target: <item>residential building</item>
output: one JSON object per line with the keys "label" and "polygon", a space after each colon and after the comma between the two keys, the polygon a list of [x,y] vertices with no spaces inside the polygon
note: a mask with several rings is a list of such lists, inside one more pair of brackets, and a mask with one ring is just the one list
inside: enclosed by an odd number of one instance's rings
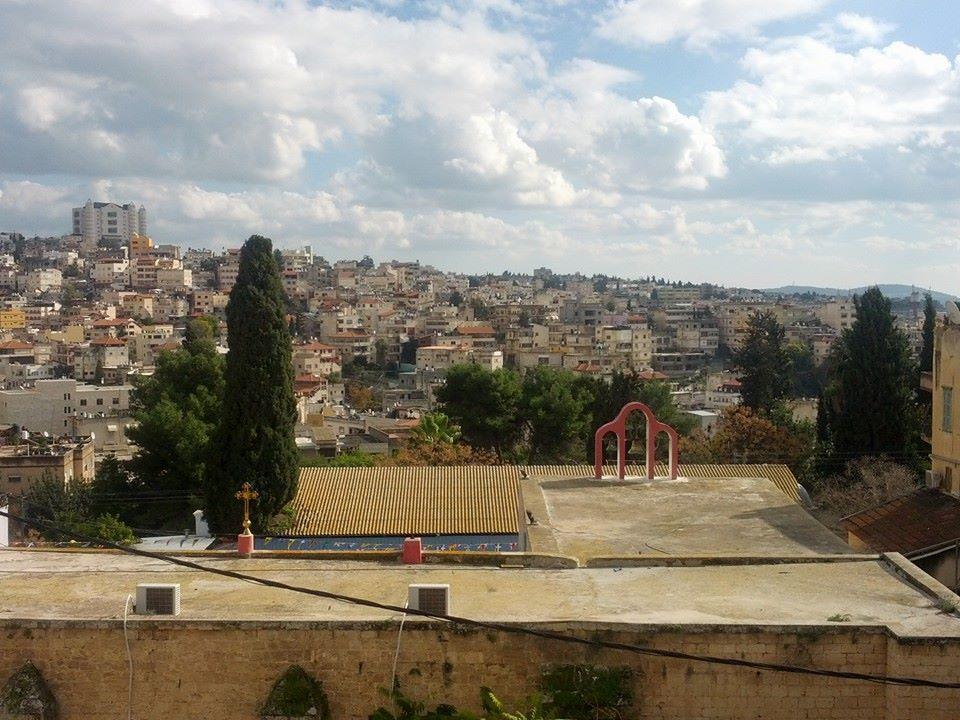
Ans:
{"label": "residential building", "polygon": [[49,478],[65,486],[75,482],[89,483],[93,480],[95,464],[93,442],[90,438],[70,437],[48,438],[38,434],[25,433],[26,437],[17,437],[7,444],[0,445],[0,495],[5,494],[16,496],[26,494],[37,482]]}
{"label": "residential building", "polygon": [[842,331],[851,328],[856,319],[856,310],[855,305],[852,299],[844,299],[827,302],[821,305],[817,311],[817,316],[822,323],[838,331]]}
{"label": "residential building", "polygon": [[124,245],[129,244],[133,234],[147,235],[147,217],[145,207],[132,204],[119,205],[107,202],[95,202],[88,200],[84,206],[73,208],[73,234],[80,236],[85,244],[93,243],[94,248],[100,241],[119,241]]}
{"label": "residential building", "polygon": [[52,435],[68,434],[72,431],[72,419],[79,415],[121,415],[129,412],[129,394],[131,389],[130,385],[90,385],[71,378],[61,379],[37,380],[32,386],[0,391],[0,424],[16,425],[34,432],[46,432]]}
{"label": "residential building", "polygon": [[960,324],[951,321],[949,317],[937,324],[935,329],[933,370],[931,390],[932,394],[931,459],[931,468],[937,484],[950,494],[960,497]]}

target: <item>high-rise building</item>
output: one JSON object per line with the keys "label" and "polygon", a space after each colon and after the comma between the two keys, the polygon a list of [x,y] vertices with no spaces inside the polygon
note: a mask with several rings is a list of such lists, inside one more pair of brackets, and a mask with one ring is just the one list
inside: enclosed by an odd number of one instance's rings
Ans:
{"label": "high-rise building", "polygon": [[106,240],[114,240],[126,244],[130,242],[132,235],[137,234],[145,236],[147,232],[146,209],[131,203],[122,205],[113,203],[95,202],[88,200],[84,206],[72,209],[73,234],[81,236],[84,242],[90,244]]}

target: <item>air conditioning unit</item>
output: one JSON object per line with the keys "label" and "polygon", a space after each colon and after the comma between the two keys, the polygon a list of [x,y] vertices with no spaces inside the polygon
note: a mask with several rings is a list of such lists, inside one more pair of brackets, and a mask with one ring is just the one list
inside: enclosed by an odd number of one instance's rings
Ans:
{"label": "air conditioning unit", "polygon": [[180,615],[180,584],[137,584],[135,610],[136,614],[143,615]]}
{"label": "air conditioning unit", "polygon": [[943,478],[943,474],[929,470],[925,470],[925,483],[927,488],[939,488],[942,486]]}
{"label": "air conditioning unit", "polygon": [[415,610],[419,610],[439,615],[450,615],[450,584],[411,584],[408,588],[408,607]]}

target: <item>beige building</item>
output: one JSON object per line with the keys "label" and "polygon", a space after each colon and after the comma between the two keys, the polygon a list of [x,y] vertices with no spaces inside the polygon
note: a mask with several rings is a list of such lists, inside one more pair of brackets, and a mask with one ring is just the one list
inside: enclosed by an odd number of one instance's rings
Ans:
{"label": "beige building", "polygon": [[933,370],[931,387],[933,412],[931,432],[931,467],[938,484],[946,491],[954,495],[960,495],[960,395],[960,326],[947,320],[938,324],[935,331]]}
{"label": "beige building", "polygon": [[300,345],[293,345],[292,358],[295,376],[306,376],[313,375],[325,377],[332,373],[341,371],[340,355],[337,347],[317,342]]}
{"label": "beige building", "polygon": [[856,312],[854,303],[852,299],[842,299],[844,300],[831,301],[823,304],[817,311],[817,317],[822,323],[839,331],[851,328],[856,319]]}
{"label": "beige building", "polygon": [[445,371],[454,365],[461,364],[477,364],[488,370],[496,370],[503,367],[503,353],[498,350],[465,346],[452,346],[434,345],[419,347],[416,352],[416,366],[418,370]]}
{"label": "beige building", "polygon": [[20,495],[27,492],[34,484],[43,479],[49,477],[67,484],[74,482],[91,482],[94,477],[94,445],[90,438],[58,441],[45,439],[39,440],[33,435],[30,440],[25,440],[18,443],[0,446],[0,494]]}
{"label": "beige building", "polygon": [[129,408],[130,385],[89,385],[73,379],[37,380],[32,387],[10,390],[0,390],[0,424],[16,425],[34,432],[46,432],[54,436],[72,432],[72,421],[74,417],[87,415],[98,416],[125,414]]}

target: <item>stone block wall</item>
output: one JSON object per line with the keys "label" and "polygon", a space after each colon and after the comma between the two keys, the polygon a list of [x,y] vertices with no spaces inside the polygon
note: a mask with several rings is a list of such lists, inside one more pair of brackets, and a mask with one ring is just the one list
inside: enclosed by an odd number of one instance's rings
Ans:
{"label": "stone block wall", "polygon": [[[536,691],[544,665],[583,663],[635,669],[633,717],[645,720],[798,720],[804,718],[823,720],[945,720],[960,717],[960,691],[895,687],[638,655],[502,633],[461,631],[444,624],[409,621],[404,626],[397,672],[403,691],[410,697],[479,711],[479,686],[487,685],[510,706]],[[323,682],[334,720],[363,720],[385,700],[380,690],[389,687],[398,631],[398,622],[357,623],[203,622],[172,620],[136,620],[129,627],[134,664],[134,716],[140,719],[254,720],[278,677],[295,663]],[[685,652],[863,672],[922,676],[960,682],[960,642],[900,642],[878,628],[656,627],[632,630],[573,623],[554,627],[568,633]],[[61,720],[111,720],[125,716],[128,674],[122,629],[119,622],[0,621],[0,684],[28,660],[38,667],[57,700]]]}

